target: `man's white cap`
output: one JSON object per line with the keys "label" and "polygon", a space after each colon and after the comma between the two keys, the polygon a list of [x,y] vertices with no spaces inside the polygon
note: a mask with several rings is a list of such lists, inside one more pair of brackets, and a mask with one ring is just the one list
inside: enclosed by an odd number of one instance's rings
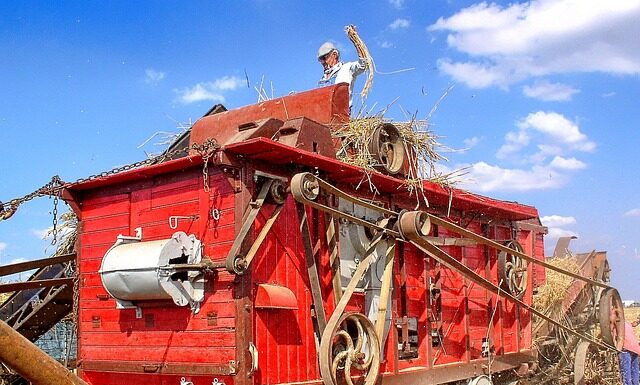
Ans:
{"label": "man's white cap", "polygon": [[330,53],[334,50],[338,51],[339,52],[337,48],[333,43],[329,42],[325,42],[319,47],[318,51],[318,55],[317,57],[319,58]]}

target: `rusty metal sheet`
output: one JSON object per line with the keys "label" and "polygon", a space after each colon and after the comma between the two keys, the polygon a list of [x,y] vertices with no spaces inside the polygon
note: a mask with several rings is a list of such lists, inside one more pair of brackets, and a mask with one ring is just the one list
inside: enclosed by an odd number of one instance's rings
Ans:
{"label": "rusty metal sheet", "polygon": [[191,132],[190,145],[196,143],[200,144],[213,137],[219,145],[229,144],[231,139],[238,133],[238,127],[249,122],[267,118],[279,119],[283,121],[303,116],[322,124],[333,124],[347,122],[349,118],[349,93],[347,84],[340,84],[332,86],[324,87],[296,94],[278,98],[201,118],[193,126]]}

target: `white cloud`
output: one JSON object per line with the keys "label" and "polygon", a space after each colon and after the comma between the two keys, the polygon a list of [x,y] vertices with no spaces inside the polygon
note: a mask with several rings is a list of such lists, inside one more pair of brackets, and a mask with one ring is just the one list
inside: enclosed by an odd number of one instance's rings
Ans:
{"label": "white cloud", "polygon": [[468,149],[470,149],[478,145],[482,139],[482,138],[475,136],[473,137],[464,139],[463,143],[465,148]]}
{"label": "white cloud", "polygon": [[496,158],[514,163],[508,167],[502,164],[492,165],[486,162],[477,162],[469,167],[469,180],[475,183],[468,183],[465,187],[475,191],[483,192],[502,191],[525,191],[554,189],[564,186],[569,180],[571,173],[586,168],[587,164],[570,154],[577,151],[589,151],[595,149],[595,143],[591,142],[585,134],[581,132],[577,124],[559,113],[539,111],[531,114],[515,122],[517,129],[505,133],[504,142],[496,153]]}
{"label": "white cloud", "polygon": [[508,132],[505,136],[505,143],[501,146],[496,155],[497,158],[501,159],[505,158],[510,155],[518,152],[519,150],[528,145],[530,141],[530,137],[524,128],[520,130]]}
{"label": "white cloud", "polygon": [[570,237],[572,236],[577,237],[578,235],[576,232],[565,228],[565,227],[576,224],[576,220],[574,217],[570,216],[567,217],[558,215],[551,215],[549,216],[544,216],[540,218],[541,221],[544,226],[548,227],[548,233],[545,238],[549,240],[552,239],[557,239],[561,237]]}
{"label": "white cloud", "polygon": [[402,9],[404,6],[404,0],[388,0],[389,4],[395,8],[398,9]]}
{"label": "white cloud", "polygon": [[8,244],[4,242],[0,242],[0,253],[1,253],[6,249],[7,245]]}
{"label": "white cloud", "polygon": [[516,169],[504,168],[486,163],[481,161],[473,164],[468,167],[468,172],[466,180],[461,183],[461,187],[484,193],[499,191],[503,192],[512,191],[525,191],[554,189],[563,186],[568,180],[567,176],[552,168],[539,165],[535,165],[528,169]]}
{"label": "white cloud", "polygon": [[[440,69],[457,80],[467,83],[470,87],[507,86],[527,78],[575,72],[600,72],[612,74],[631,75],[640,73],[640,40],[629,37],[640,35],[640,1],[623,1],[603,2],[599,0],[533,0],[525,3],[511,3],[503,7],[494,3],[480,2],[462,10],[448,18],[441,18],[427,29],[431,31],[446,31],[449,46],[469,56],[469,60],[455,63],[447,59],[439,61]],[[473,78],[472,73],[482,75],[482,79]]]}
{"label": "white cloud", "polygon": [[595,142],[590,141],[586,135],[581,132],[577,124],[560,114],[554,112],[536,111],[538,112],[528,114],[525,118],[519,120],[516,124],[519,130],[508,132],[505,136],[505,143],[497,150],[496,158],[503,159],[517,153],[522,149],[528,146],[532,140],[531,132],[538,132],[543,136],[539,140],[545,141],[538,144],[539,151],[538,157],[541,162],[547,155],[552,154],[558,155],[565,151],[575,151],[590,152],[594,150],[596,146]]}
{"label": "white cloud", "polygon": [[530,114],[516,124],[522,130],[534,130],[547,135],[561,143],[569,145],[574,150],[589,152],[595,150],[595,143],[589,141],[586,135],[582,133],[576,123],[573,122],[562,115],[554,112],[549,112],[540,111]]}
{"label": "white cloud", "polygon": [[382,40],[384,41],[379,42],[380,47],[383,48],[387,49],[388,48],[392,48],[393,46],[394,45],[390,42],[386,40]]}
{"label": "white cloud", "polygon": [[150,68],[145,70],[145,82],[148,84],[156,84],[163,80],[165,77],[165,73],[160,71],[158,71],[152,68]]}
{"label": "white cloud", "polygon": [[406,19],[400,18],[399,18],[395,20],[388,26],[392,30],[404,29],[409,27],[410,25],[410,21]]}
{"label": "white cloud", "polygon": [[605,93],[601,95],[602,97],[607,98],[612,97],[616,95],[616,92],[607,92],[609,93]]}
{"label": "white cloud", "polygon": [[40,239],[47,239],[49,236],[49,234],[52,229],[52,227],[50,227],[46,229],[33,229],[31,230],[33,235]]}
{"label": "white cloud", "polygon": [[552,83],[546,80],[536,80],[532,86],[525,85],[523,88],[523,94],[526,96],[544,101],[569,101],[572,99],[573,95],[581,91],[568,85],[559,83]]}
{"label": "white cloud", "polygon": [[6,264],[13,264],[25,262],[29,261],[25,258],[20,257],[18,258],[13,259]]}
{"label": "white cloud", "polygon": [[574,217],[570,216],[567,217],[558,215],[550,215],[548,216],[544,216],[540,218],[543,225],[549,227],[561,227],[574,224],[576,223],[576,219]]}
{"label": "white cloud", "polygon": [[[54,238],[52,232],[53,228],[52,226],[45,229],[32,229],[31,231],[33,235],[40,239],[50,239]],[[58,229],[57,237],[60,239],[60,237],[63,237],[72,231],[69,227],[63,227]]]}
{"label": "white cloud", "polygon": [[640,208],[635,208],[628,211],[623,215],[625,216],[629,216],[640,217]]}
{"label": "white cloud", "polygon": [[185,104],[207,100],[215,102],[224,102],[225,98],[222,91],[232,91],[244,85],[245,81],[239,77],[231,76],[225,76],[210,82],[201,82],[191,87],[175,91],[178,95],[178,101]]}
{"label": "white cloud", "polygon": [[560,228],[550,227],[552,228],[548,228],[548,232],[546,236],[545,235],[545,240],[553,239],[557,239],[561,237],[578,237],[578,233],[575,232],[571,230]]}
{"label": "white cloud", "polygon": [[439,70],[450,76],[458,82],[462,82],[471,88],[485,88],[491,86],[498,86],[505,87],[504,75],[499,71],[493,68],[477,63],[454,63],[447,59],[439,59],[437,63]]}
{"label": "white cloud", "polygon": [[575,158],[564,158],[560,156],[555,156],[551,162],[550,166],[557,169],[572,170],[577,170],[586,168],[586,164],[584,162],[580,161]]}

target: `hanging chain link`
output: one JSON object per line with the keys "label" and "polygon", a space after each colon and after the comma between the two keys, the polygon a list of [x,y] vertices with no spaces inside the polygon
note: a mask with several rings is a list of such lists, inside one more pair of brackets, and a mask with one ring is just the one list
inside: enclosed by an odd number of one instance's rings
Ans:
{"label": "hanging chain link", "polygon": [[55,245],[57,243],[58,227],[57,229],[58,221],[58,203],[59,197],[56,193],[53,197],[52,226],[52,238],[51,245]]}
{"label": "hanging chain link", "polygon": [[58,223],[57,222],[57,205],[63,189],[75,184],[103,178],[145,166],[162,163],[166,161],[174,159],[175,156],[182,153],[186,150],[192,150],[202,157],[204,163],[203,167],[204,187],[205,191],[209,191],[208,180],[208,163],[213,154],[221,148],[214,139],[208,139],[202,144],[194,143],[186,149],[182,148],[177,148],[172,151],[163,153],[155,157],[132,163],[83,178],[79,178],[75,182],[67,183],[62,181],[59,176],[53,176],[50,182],[30,193],[18,198],[12,199],[4,203],[0,201],[0,221],[6,220],[13,216],[19,206],[37,197],[49,196],[54,198],[53,221],[53,228],[52,233],[54,237],[53,245],[57,240]]}
{"label": "hanging chain link", "polygon": [[203,188],[206,193],[210,191],[209,185],[208,174],[209,173],[208,168],[209,160],[216,150],[211,146],[210,139],[202,146],[198,146],[196,150],[203,159],[203,171],[202,169],[203,177]]}

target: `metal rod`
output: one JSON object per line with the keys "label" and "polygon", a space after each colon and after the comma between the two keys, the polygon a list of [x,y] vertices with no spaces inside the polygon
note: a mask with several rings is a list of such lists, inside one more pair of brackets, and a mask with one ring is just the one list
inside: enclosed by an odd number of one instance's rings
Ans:
{"label": "metal rod", "polygon": [[4,293],[17,291],[21,290],[47,287],[60,286],[73,283],[73,278],[57,278],[55,279],[37,280],[21,282],[0,284],[0,293]]}
{"label": "metal rod", "polygon": [[[419,236],[414,234],[409,234],[409,242],[424,252],[430,255],[440,262],[471,280],[482,287],[492,292],[500,292],[500,296],[504,297],[519,305],[539,317],[555,325],[579,338],[590,342],[604,349],[609,350],[617,351],[614,347],[597,340],[585,334],[580,333],[556,321],[527,304],[509,293],[504,291],[485,278],[479,275],[469,268],[444,251],[433,245]],[[406,234],[409,233],[402,231]]]}
{"label": "metal rod", "polygon": [[71,253],[73,254],[68,254],[54,257],[35,260],[8,265],[0,266],[0,276],[5,276],[39,268],[62,263],[70,261],[76,259],[76,253]]}
{"label": "metal rod", "polygon": [[444,220],[431,214],[428,214],[432,223],[441,226],[478,242],[524,259],[531,262],[571,277],[591,284],[597,286],[605,288],[610,288],[610,286],[602,282],[597,281],[580,275],[564,269],[559,268],[542,260],[532,257],[526,254],[510,248],[487,238]]}

